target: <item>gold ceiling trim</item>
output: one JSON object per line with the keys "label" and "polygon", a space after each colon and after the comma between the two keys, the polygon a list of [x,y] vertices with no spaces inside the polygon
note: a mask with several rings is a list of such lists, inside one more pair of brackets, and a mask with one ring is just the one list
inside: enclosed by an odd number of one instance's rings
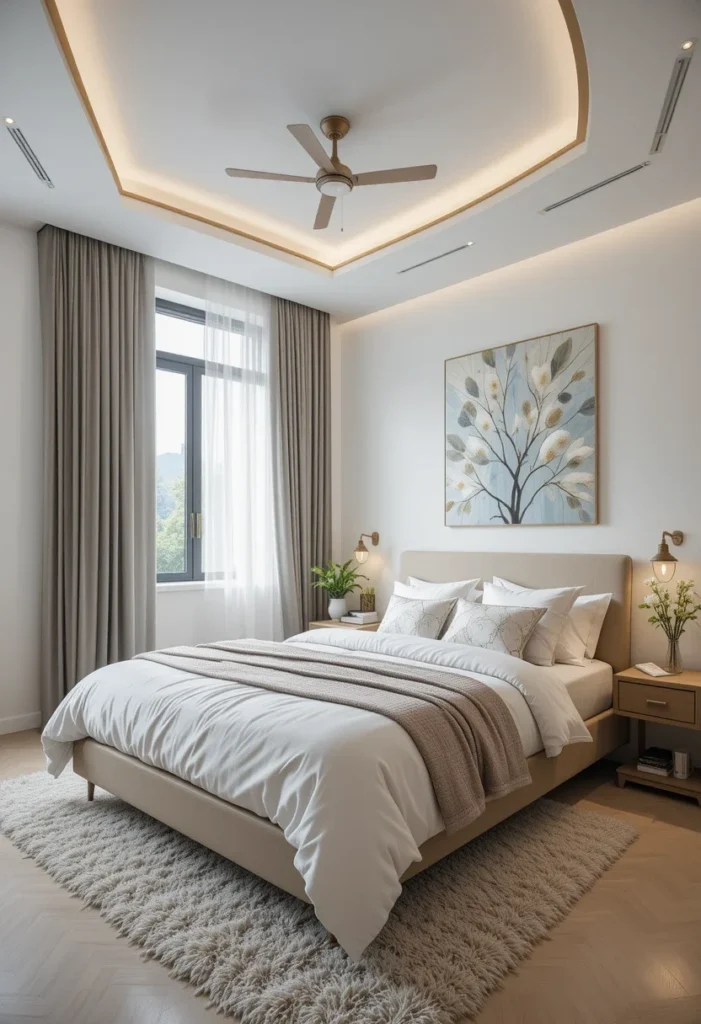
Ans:
{"label": "gold ceiling trim", "polygon": [[262,245],[327,270],[334,271],[349,265],[446,221],[474,207],[500,193],[551,163],[585,141],[588,123],[590,94],[588,68],[582,35],[574,7],[574,0],[558,0],[566,25],[574,57],[578,91],[578,116],[575,137],[568,143],[519,174],[451,211],[343,261],[336,264],[330,264],[280,244],[206,216],[128,190],[123,187],[83,81],[55,0],[42,0],[63,56],[104,155],[119,194],[126,198],[142,202]]}

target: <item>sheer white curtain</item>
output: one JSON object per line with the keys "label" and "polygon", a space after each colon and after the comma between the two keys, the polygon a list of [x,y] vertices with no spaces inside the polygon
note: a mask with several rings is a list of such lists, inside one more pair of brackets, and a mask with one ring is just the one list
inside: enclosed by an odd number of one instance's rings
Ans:
{"label": "sheer white curtain", "polygon": [[205,373],[202,384],[203,525],[202,530],[203,562],[207,587],[222,590],[227,638],[282,639],[282,618],[278,561],[276,555],[273,488],[271,384],[271,297],[232,283],[210,278],[207,282],[205,336]]}

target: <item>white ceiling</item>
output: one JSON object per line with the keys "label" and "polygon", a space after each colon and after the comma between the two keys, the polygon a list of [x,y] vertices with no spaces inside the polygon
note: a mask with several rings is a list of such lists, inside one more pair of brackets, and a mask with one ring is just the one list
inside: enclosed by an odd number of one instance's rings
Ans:
{"label": "white ceiling", "polygon": [[[544,156],[558,148],[552,137],[568,143],[576,134],[577,86],[573,52],[558,0],[398,0],[354,0],[352,7],[321,0],[276,4],[264,3],[211,0],[198,5],[195,25],[191,0],[89,0],[58,0],[58,7],[88,93],[121,179],[131,182],[130,190],[176,194],[200,209],[220,212],[252,231],[272,229],[283,240],[335,264],[362,235],[375,236],[391,218],[440,202],[440,196],[468,190],[480,171],[534,147]],[[290,123],[309,123],[316,131],[323,115],[341,113],[351,120],[351,132],[339,146],[341,157],[355,172],[437,162],[439,171],[435,181],[360,188],[344,204],[344,233],[338,215],[322,233],[311,230],[319,196],[314,186],[226,178],[226,165],[313,176],[317,168],[284,127]]]}
{"label": "white ceiling", "polygon": [[[318,197],[312,185],[230,180],[221,171],[226,164],[303,174],[315,172],[284,126],[294,120],[316,124],[325,113],[347,113],[354,126],[340,154],[356,171],[410,163],[438,162],[437,182],[358,189],[344,203],[344,239],[336,221],[324,244],[339,252],[393,218],[410,216],[420,203],[431,202],[558,132],[571,133],[573,62],[552,0],[433,0],[363,0],[350,5],[308,0],[232,4],[223,0],[141,0],[61,0],[61,7],[77,11],[103,77],[100,95],[121,156],[129,159],[132,175],[241,210],[252,223],[267,223],[278,236],[317,245],[309,229]],[[55,182],[53,191],[38,183],[6,131],[0,129],[0,219],[35,225],[47,221],[322,308],[347,320],[691,199],[701,194],[701,53],[693,61],[667,144],[647,169],[546,216],[539,213],[544,205],[646,159],[675,56],[683,39],[701,36],[701,5],[694,0],[574,0],[585,46],[591,86],[590,124],[586,144],[486,203],[334,273],[193,220],[120,197],[39,0],[5,0],[0,6],[0,116],[14,116]],[[397,271],[470,241],[476,245],[405,275]]]}

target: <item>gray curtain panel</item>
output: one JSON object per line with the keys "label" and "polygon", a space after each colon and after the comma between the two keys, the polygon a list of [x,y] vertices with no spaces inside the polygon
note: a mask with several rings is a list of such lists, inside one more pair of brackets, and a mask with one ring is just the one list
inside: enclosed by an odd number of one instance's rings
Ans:
{"label": "gray curtain panel", "polygon": [[38,234],[40,290],[44,367],[45,516],[43,564],[42,710],[45,721],[71,687],[90,671],[154,647],[155,615],[155,323],[152,261],[143,255],[47,225]]}
{"label": "gray curtain panel", "polygon": [[312,589],[310,567],[329,560],[331,549],[330,383],[330,323],[328,314],[287,300],[275,298],[273,302],[272,327],[274,481],[277,549],[282,596],[283,628],[286,637],[306,629],[309,621],[325,617],[326,602],[321,591]]}

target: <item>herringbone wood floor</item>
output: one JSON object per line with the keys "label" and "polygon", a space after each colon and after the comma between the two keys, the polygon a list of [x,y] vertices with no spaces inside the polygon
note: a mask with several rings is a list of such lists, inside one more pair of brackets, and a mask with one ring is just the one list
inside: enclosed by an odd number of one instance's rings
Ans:
{"label": "herringbone wood floor", "polygon": [[[635,788],[616,789],[610,765],[597,766],[560,788],[554,795],[573,804],[624,817],[640,828],[640,839],[576,906],[566,919],[489,1001],[477,1024],[701,1024],[701,807],[684,799]],[[45,1024],[195,1024],[222,1020],[156,962],[147,963],[92,910],[84,908],[0,836],[0,1024],[36,1021]],[[42,769],[44,765],[36,732],[0,737],[0,778]]]}

